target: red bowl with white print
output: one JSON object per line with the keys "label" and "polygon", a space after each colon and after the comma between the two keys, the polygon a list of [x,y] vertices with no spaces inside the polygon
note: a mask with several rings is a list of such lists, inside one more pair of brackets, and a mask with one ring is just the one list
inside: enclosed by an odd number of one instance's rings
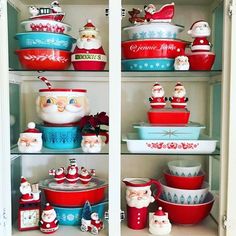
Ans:
{"label": "red bowl with white print", "polygon": [[18,55],[19,60],[21,64],[24,69],[35,70],[63,70],[67,69],[70,65],[71,61],[71,52],[62,50],[51,49],[41,48],[36,48],[34,49],[26,49],[16,50],[16,54]]}
{"label": "red bowl with white print", "polygon": [[39,117],[47,124],[60,125],[70,124],[71,125],[79,121],[81,118],[89,113],[89,106],[88,101],[86,96],[87,92],[85,89],[79,89],[55,88],[51,88],[51,84],[49,83],[45,77],[38,77],[47,84],[48,88],[39,90],[39,95],[36,101],[36,109]]}
{"label": "red bowl with white print", "polygon": [[188,42],[180,40],[174,39],[144,39],[140,40],[135,40],[123,41],[122,43],[122,47],[123,59],[132,59],[151,58],[174,58],[178,56],[185,51],[185,47],[187,46]]}

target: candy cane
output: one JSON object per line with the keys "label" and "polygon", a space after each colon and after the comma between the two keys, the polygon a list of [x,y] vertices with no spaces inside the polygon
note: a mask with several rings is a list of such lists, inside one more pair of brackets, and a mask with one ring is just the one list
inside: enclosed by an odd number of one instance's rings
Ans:
{"label": "candy cane", "polygon": [[38,80],[39,79],[45,83],[50,90],[52,87],[51,83],[47,80],[47,78],[40,76],[38,76]]}

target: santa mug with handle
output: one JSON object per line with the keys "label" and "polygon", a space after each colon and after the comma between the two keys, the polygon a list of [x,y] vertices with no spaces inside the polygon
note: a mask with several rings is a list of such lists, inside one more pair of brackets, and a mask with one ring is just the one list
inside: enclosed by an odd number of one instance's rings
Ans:
{"label": "santa mug with handle", "polygon": [[[129,228],[137,230],[145,228],[147,226],[148,208],[149,204],[153,202],[160,196],[161,192],[161,187],[160,183],[156,180],[148,178],[127,178],[123,179],[123,181],[126,185],[126,191],[127,213],[127,223]],[[156,195],[152,196],[151,187],[151,185],[155,185],[156,189],[155,194]]]}

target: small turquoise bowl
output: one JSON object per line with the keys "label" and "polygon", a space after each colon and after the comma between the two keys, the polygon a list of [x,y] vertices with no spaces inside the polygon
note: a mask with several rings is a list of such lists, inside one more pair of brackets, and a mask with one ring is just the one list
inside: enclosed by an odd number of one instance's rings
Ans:
{"label": "small turquoise bowl", "polygon": [[122,69],[128,71],[170,71],[174,70],[174,59],[162,58],[157,58],[155,59],[136,59],[122,60]]}
{"label": "small turquoise bowl", "polygon": [[[72,226],[74,225],[79,226],[81,225],[81,221],[83,208],[72,208],[58,207],[54,206],[55,211],[56,211],[58,221],[59,220],[59,225],[68,225]],[[105,210],[107,208],[108,202],[106,201],[103,202],[92,206],[92,212],[97,212],[99,216],[100,219],[103,219]]]}
{"label": "small turquoise bowl", "polygon": [[57,33],[41,32],[27,32],[25,33],[20,33],[16,34],[16,39],[20,40],[19,41],[19,45],[20,49],[33,48],[42,48],[55,49],[69,51],[71,50],[73,45],[76,41],[77,40],[68,35],[64,34]]}
{"label": "small turquoise bowl", "polygon": [[79,126],[52,126],[40,125],[36,127],[42,132],[43,146],[47,148],[54,149],[67,149],[80,148],[81,144],[82,137]]}

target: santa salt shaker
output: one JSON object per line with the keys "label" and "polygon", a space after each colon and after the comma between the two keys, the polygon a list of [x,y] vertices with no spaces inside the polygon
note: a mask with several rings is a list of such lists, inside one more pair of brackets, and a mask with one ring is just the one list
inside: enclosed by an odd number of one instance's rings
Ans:
{"label": "santa salt shaker", "polygon": [[157,109],[158,108],[160,109],[165,107],[167,99],[164,95],[165,94],[164,89],[160,84],[156,83],[155,83],[152,88],[152,96],[150,97],[149,98],[151,108]]}
{"label": "santa salt shaker", "polygon": [[149,232],[154,235],[159,235],[157,236],[165,235],[169,234],[171,231],[171,224],[169,221],[168,217],[168,213],[163,211],[162,208],[163,207],[159,207],[157,211],[154,213],[149,213]]}
{"label": "santa salt shaker", "polygon": [[171,103],[172,108],[186,108],[187,103],[188,99],[189,98],[185,97],[186,93],[186,91],[183,85],[179,82],[175,85],[175,86],[173,94],[173,97],[169,98],[169,99]]}
{"label": "santa salt shaker", "polygon": [[72,55],[72,63],[75,70],[104,70],[106,64],[107,58],[104,51],[102,46],[101,39],[98,29],[94,26],[91,20],[88,20],[86,25],[81,29],[79,31],[79,37],[77,40],[77,45]]}
{"label": "santa salt shaker", "polygon": [[22,133],[20,133],[20,135],[17,145],[18,143],[18,148],[20,152],[25,153],[30,153],[39,152],[42,148],[42,134],[39,130],[35,128],[35,124],[34,122],[30,122],[29,124],[28,122],[28,129],[27,129]]}
{"label": "santa salt shaker", "polygon": [[47,234],[53,233],[57,231],[59,227],[59,222],[58,222],[56,213],[53,207],[48,203],[47,203],[45,208],[42,213],[41,217],[40,226],[40,231]]}
{"label": "santa salt shaker", "polygon": [[50,175],[54,176],[54,180],[59,184],[64,183],[64,182],[66,178],[64,167],[59,167],[61,168],[56,169],[58,170],[52,169],[49,170],[49,175]]}
{"label": "santa salt shaker", "polygon": [[211,48],[211,44],[210,43],[207,39],[208,35],[209,37],[211,33],[211,30],[208,23],[207,22],[203,20],[200,20],[193,23],[189,31],[188,32],[194,40],[192,44],[191,45],[191,51],[194,52],[209,52]]}
{"label": "santa salt shaker", "polygon": [[91,180],[93,175],[94,176],[95,174],[95,170],[93,169],[90,170],[90,173],[85,167],[81,167],[79,174],[79,180],[80,180],[82,184],[88,184]]}

